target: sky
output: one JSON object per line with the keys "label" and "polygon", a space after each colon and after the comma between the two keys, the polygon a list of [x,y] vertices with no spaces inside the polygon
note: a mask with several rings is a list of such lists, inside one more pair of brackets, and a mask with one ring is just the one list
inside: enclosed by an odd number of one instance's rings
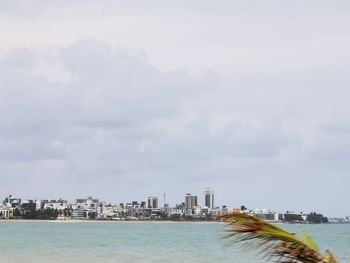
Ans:
{"label": "sky", "polygon": [[33,1],[0,0],[0,195],[4,197],[9,194],[30,198],[69,199],[91,196],[113,202],[141,201],[150,196],[158,196],[162,205],[163,192],[167,194],[167,202],[173,205],[183,201],[186,193],[197,194],[203,204],[203,190],[207,187],[214,189],[216,204],[232,207],[267,208],[275,211],[320,212],[330,216],[349,216],[350,210],[348,200],[350,180],[350,5],[349,1],[300,0],[288,1],[272,0],[172,1],[125,1],[91,0]]}

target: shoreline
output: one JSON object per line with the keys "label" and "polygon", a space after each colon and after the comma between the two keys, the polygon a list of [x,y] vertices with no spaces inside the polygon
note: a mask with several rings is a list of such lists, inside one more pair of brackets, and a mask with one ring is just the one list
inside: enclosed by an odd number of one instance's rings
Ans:
{"label": "shoreline", "polygon": [[[113,224],[111,223],[132,224],[189,224],[187,223],[194,224],[227,224],[223,221],[197,221],[193,220],[193,221],[187,220],[180,221],[164,220],[107,220],[85,219],[52,219],[54,220],[45,219],[0,219],[0,225],[2,221],[3,223],[12,222],[34,222],[38,223],[42,222],[47,223],[106,223]],[[315,224],[311,223],[283,222],[272,222],[272,224],[300,225],[324,225],[343,224],[347,223],[325,223]]]}
{"label": "shoreline", "polygon": [[225,222],[221,221],[179,221],[163,220],[165,221],[158,220],[160,221],[154,220],[96,220],[88,219],[86,220],[82,219],[55,220],[51,220],[45,219],[41,220],[35,219],[34,220],[30,219],[2,219],[1,218],[0,223],[1,225],[1,222],[36,222],[41,223],[39,222],[50,223],[121,223],[126,224],[124,223],[139,224],[181,224],[185,223],[202,224],[225,224]]}

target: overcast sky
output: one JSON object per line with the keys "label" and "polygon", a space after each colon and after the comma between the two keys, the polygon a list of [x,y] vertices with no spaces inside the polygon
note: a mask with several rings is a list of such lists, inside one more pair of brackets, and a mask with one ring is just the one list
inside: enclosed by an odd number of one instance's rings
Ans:
{"label": "overcast sky", "polygon": [[243,204],[251,208],[265,207],[282,212],[288,210],[308,212],[315,210],[330,215],[350,216],[349,194],[350,176],[350,1],[297,0],[291,1],[270,0],[242,1],[160,1],[28,1],[0,0],[0,193],[2,198],[11,193],[24,197],[72,199],[91,195],[105,201],[122,202],[145,199],[150,195],[161,197],[167,192],[167,201],[172,205],[183,200],[186,192],[197,194],[201,203],[204,187],[215,189],[216,204],[237,207]]}

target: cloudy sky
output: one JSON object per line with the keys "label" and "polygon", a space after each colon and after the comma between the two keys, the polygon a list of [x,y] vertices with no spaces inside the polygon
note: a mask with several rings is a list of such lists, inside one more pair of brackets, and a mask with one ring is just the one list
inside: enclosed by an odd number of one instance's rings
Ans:
{"label": "cloudy sky", "polygon": [[297,0],[201,1],[88,1],[28,1],[0,0],[0,161],[1,197],[11,193],[25,197],[73,199],[90,195],[113,202],[143,200],[150,195],[162,196],[165,191],[170,205],[183,201],[186,191],[198,194],[201,202],[204,187],[215,188],[217,204],[237,207],[243,204],[251,208],[265,207],[280,211],[291,210],[308,212],[314,210],[331,215],[350,216],[350,206],[348,202],[350,179],[350,1]]}

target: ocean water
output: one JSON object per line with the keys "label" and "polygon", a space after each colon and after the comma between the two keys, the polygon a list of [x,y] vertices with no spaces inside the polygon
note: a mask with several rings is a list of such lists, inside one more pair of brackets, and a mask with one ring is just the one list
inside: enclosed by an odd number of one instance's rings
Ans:
{"label": "ocean water", "polygon": [[[89,263],[94,262],[141,263],[156,262],[184,263],[203,262],[241,262],[245,263],[262,262],[256,254],[234,248],[228,240],[223,239],[226,224],[218,223],[134,223],[120,222],[46,222],[0,221],[0,262],[18,263],[77,262]],[[340,225],[331,224],[327,225],[280,225],[293,232],[298,232],[302,228],[309,232],[316,240],[323,250],[329,248],[339,257],[341,262],[350,262],[350,225]]]}

